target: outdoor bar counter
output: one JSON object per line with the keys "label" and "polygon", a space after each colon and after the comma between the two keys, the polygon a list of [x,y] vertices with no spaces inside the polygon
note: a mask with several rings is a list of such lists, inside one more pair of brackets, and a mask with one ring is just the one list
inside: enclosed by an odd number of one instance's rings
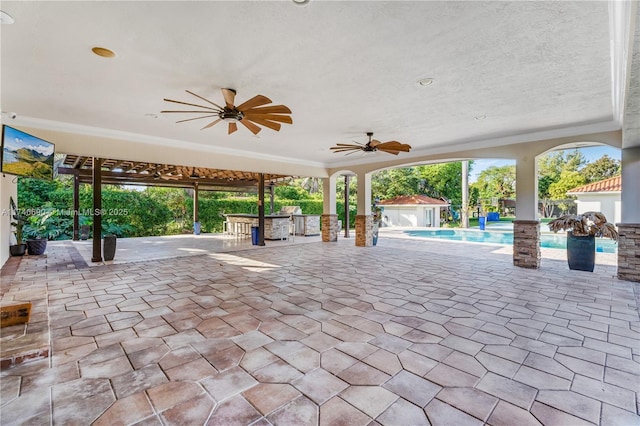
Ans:
{"label": "outdoor bar counter", "polygon": [[[264,238],[271,240],[287,239],[289,236],[290,215],[272,214],[274,215],[265,215],[265,225]],[[251,226],[258,226],[259,216],[256,214],[225,214],[228,221],[228,227],[227,231],[232,234],[242,236],[251,236]]]}

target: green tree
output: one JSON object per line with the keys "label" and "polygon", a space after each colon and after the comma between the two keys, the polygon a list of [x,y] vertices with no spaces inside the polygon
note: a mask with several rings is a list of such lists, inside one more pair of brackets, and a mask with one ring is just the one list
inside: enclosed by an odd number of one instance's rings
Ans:
{"label": "green tree", "polygon": [[565,171],[577,171],[581,169],[587,162],[586,157],[578,149],[574,149],[576,150],[565,152],[565,164],[562,170]]}
{"label": "green tree", "polygon": [[[188,194],[187,190],[180,188],[148,187],[144,190],[144,194],[157,203],[166,205],[174,219],[167,225],[171,232],[179,233],[183,230],[188,228],[187,224],[188,214],[188,204],[193,203],[193,195]],[[203,194],[210,191],[202,191]]]}
{"label": "green tree", "polygon": [[479,202],[483,205],[483,209],[488,210],[490,206],[494,204],[493,201],[497,199],[506,199],[515,198],[516,194],[515,189],[515,165],[508,165],[504,166],[493,166],[484,170],[479,174],[476,182],[472,184],[473,188],[477,189],[479,198]]}
{"label": "green tree", "polygon": [[388,199],[398,196],[419,194],[420,193],[425,193],[420,191],[420,185],[421,179],[416,168],[398,168],[383,170],[374,174],[371,181],[373,198],[378,197],[381,199]]}
{"label": "green tree", "polygon": [[619,160],[613,159],[607,155],[604,156],[593,162],[587,164],[582,168],[581,173],[585,178],[586,183],[591,183],[606,179],[619,175],[621,172],[621,165]]}
{"label": "green tree", "polygon": [[451,162],[421,166],[417,167],[418,173],[421,179],[421,185],[423,186],[422,193],[436,199],[443,197],[451,200],[451,204],[458,210],[462,202],[462,169],[461,162]]}
{"label": "green tree", "polygon": [[275,197],[281,199],[295,200],[304,199],[310,199],[312,198],[308,191],[300,186],[296,185],[284,185],[280,186],[276,186],[274,190]]}
{"label": "green tree", "polygon": [[41,210],[50,200],[49,195],[54,192],[59,191],[63,186],[60,180],[56,179],[52,180],[45,180],[20,177],[22,178],[18,178],[18,207],[22,210]]}
{"label": "green tree", "polygon": [[572,204],[571,200],[575,198],[568,195],[567,191],[585,184],[587,179],[578,171],[565,170],[561,174],[559,180],[550,185],[549,190],[550,198],[554,200],[563,213],[568,211]]}
{"label": "green tree", "polygon": [[[543,155],[538,158],[538,196],[542,206],[542,213],[544,217],[549,217],[553,212],[554,207],[559,199],[553,196],[549,189],[560,180],[563,172],[577,172],[586,162],[584,155],[578,150],[572,151],[554,151]],[[568,208],[566,202],[561,208]]]}
{"label": "green tree", "polygon": [[306,177],[307,178],[300,179],[299,182],[300,187],[306,190],[309,194],[313,196],[315,194],[322,195],[322,178]]}

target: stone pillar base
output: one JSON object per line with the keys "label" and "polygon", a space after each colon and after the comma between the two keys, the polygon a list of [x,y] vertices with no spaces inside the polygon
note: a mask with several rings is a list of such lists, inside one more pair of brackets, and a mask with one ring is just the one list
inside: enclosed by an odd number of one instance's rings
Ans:
{"label": "stone pillar base", "polygon": [[373,245],[373,215],[356,215],[355,227],[356,235],[356,240],[355,245],[361,247],[368,247]]}
{"label": "stone pillar base", "polygon": [[640,224],[617,224],[619,233],[618,248],[618,269],[617,275],[619,279],[636,282],[640,282]]}
{"label": "stone pillar base", "polygon": [[514,220],[514,227],[513,258],[514,265],[520,267],[537,269],[540,265],[541,254],[540,245],[540,222],[535,220]]}
{"label": "stone pillar base", "polygon": [[338,218],[337,214],[323,214],[321,217],[321,224],[322,242],[337,242],[337,236],[339,231],[338,226]]}

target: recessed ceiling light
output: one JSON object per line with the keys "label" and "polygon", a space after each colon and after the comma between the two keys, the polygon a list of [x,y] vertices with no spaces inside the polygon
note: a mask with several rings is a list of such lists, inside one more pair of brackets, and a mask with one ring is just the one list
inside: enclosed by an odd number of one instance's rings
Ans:
{"label": "recessed ceiling light", "polygon": [[3,11],[0,11],[0,22],[3,24],[12,24],[15,22],[13,18],[10,15]]}
{"label": "recessed ceiling light", "polygon": [[478,115],[480,116],[475,116],[474,119],[479,121],[483,120],[487,118],[486,115]]}
{"label": "recessed ceiling light", "polygon": [[292,0],[294,4],[301,6],[304,5],[308,4],[310,0]]}
{"label": "recessed ceiling light", "polygon": [[106,58],[112,58],[116,56],[115,52],[109,49],[101,47],[94,47],[91,49],[93,53],[99,56]]}
{"label": "recessed ceiling light", "polygon": [[426,86],[431,85],[434,81],[434,79],[432,78],[423,78],[417,81],[417,83],[421,86]]}

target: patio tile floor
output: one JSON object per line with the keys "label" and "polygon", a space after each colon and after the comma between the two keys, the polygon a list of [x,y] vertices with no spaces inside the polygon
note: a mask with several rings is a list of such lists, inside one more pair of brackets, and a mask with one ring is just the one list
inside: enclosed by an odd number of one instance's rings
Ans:
{"label": "patio tile floor", "polygon": [[[122,243],[119,262],[97,265],[83,264],[72,242],[51,243],[46,256],[24,258],[15,272],[2,276],[2,300],[28,299],[31,288],[39,306],[37,334],[51,338],[50,356],[37,360],[24,360],[0,372],[0,424],[128,424],[203,425],[254,424],[328,425],[469,424],[565,424],[640,425],[640,320],[638,316],[638,284],[615,279],[616,269],[610,258],[600,257],[594,273],[569,271],[557,250],[545,251],[540,270],[514,268],[510,251],[503,247],[418,240],[383,233],[377,247],[355,248],[353,239],[340,238],[337,243],[267,243],[267,247],[233,246],[231,251],[210,250],[202,240],[178,258],[180,239],[170,239],[170,247],[162,259],[162,239],[152,239],[144,256],[125,257],[131,240]],[[2,330],[2,345],[18,332]]]}

